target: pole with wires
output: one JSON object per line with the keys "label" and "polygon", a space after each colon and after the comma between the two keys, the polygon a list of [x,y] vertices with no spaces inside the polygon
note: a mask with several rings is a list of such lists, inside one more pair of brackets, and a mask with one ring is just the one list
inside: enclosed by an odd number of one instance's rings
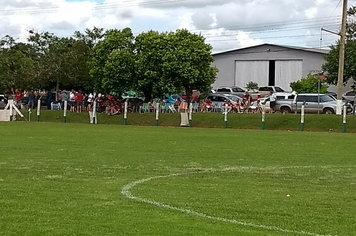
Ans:
{"label": "pole with wires", "polygon": [[343,5],[342,25],[341,26],[340,37],[339,58],[339,69],[338,73],[337,94],[337,101],[336,114],[341,116],[342,112],[342,94],[343,86],[344,66],[345,48],[346,34],[346,30],[347,10],[347,0],[344,0]]}

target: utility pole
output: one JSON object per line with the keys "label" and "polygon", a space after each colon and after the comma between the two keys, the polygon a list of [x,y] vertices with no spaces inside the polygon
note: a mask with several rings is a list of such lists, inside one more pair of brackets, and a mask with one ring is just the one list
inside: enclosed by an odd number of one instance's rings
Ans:
{"label": "utility pole", "polygon": [[337,91],[337,105],[336,114],[341,116],[342,112],[342,96],[343,86],[344,68],[345,48],[346,34],[346,30],[347,10],[347,0],[344,0],[343,3],[342,26],[341,24],[340,38],[339,57],[339,61]]}

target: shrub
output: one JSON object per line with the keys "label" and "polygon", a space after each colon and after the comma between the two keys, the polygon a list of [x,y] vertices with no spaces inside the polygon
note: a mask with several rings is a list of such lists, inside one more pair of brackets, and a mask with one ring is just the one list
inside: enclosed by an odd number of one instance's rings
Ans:
{"label": "shrub", "polygon": [[249,91],[253,91],[258,90],[259,86],[258,88],[258,83],[251,81],[247,83],[245,88]]}
{"label": "shrub", "polygon": [[292,90],[297,92],[298,93],[317,93],[318,91],[318,84],[320,81],[320,93],[326,93],[328,86],[323,82],[319,76],[313,76],[309,74],[306,78],[302,78],[302,79],[295,82],[290,83],[290,88],[291,86]]}

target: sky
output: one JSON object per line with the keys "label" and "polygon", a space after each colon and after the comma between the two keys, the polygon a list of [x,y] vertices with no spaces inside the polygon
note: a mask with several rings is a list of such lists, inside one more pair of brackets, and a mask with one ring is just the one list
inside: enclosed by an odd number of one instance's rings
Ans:
{"label": "sky", "polygon": [[[327,48],[338,39],[337,35],[321,31],[321,27],[336,32],[340,30],[343,0],[0,0],[0,38],[9,35],[20,41],[26,41],[28,30],[35,30],[39,32],[50,32],[61,37],[71,37],[75,31],[82,31],[96,27],[109,29],[130,27],[135,35],[151,30],[162,32],[185,28],[194,33],[201,34],[206,38],[206,42],[213,46],[213,52],[220,52],[267,43],[283,45],[317,48]],[[348,7],[356,5],[356,0],[348,0]]]}

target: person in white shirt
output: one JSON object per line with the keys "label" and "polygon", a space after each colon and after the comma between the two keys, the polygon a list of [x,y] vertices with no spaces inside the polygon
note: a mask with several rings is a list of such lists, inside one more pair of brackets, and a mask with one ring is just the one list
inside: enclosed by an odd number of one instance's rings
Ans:
{"label": "person in white shirt", "polygon": [[270,112],[274,113],[275,111],[274,106],[275,108],[275,103],[277,99],[274,93],[272,92],[270,92],[270,108],[271,108]]}
{"label": "person in white shirt", "polygon": [[87,102],[88,106],[88,110],[90,110],[92,108],[94,100],[94,96],[91,92],[88,96]]}
{"label": "person in white shirt", "polygon": [[76,100],[75,91],[73,90],[71,90],[69,98],[70,100],[70,110],[71,112],[75,112],[76,104]]}

